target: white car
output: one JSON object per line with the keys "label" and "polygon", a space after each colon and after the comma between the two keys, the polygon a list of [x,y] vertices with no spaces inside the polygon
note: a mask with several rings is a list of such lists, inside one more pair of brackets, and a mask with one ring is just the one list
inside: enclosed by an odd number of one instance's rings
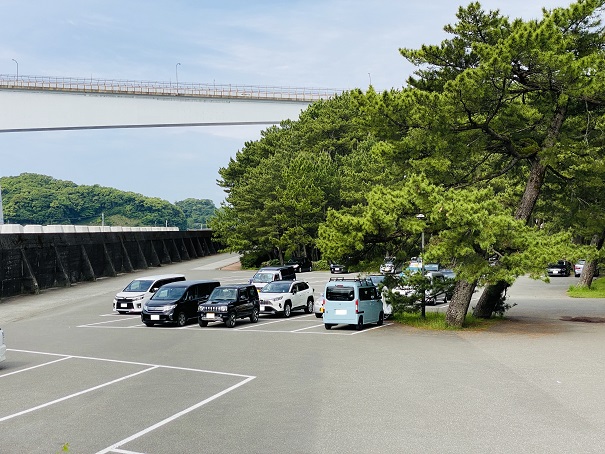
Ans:
{"label": "white car", "polygon": [[322,293],[319,299],[314,301],[313,309],[314,315],[315,313],[316,318],[322,318],[325,310],[325,300],[324,293]]}
{"label": "white car", "polygon": [[306,313],[312,313],[314,309],[314,299],[313,295],[314,289],[310,287],[308,283],[303,281],[273,281],[265,285],[259,292],[260,306],[260,314],[280,314],[286,317],[290,317],[292,310],[304,309]]}
{"label": "white car", "polygon": [[6,358],[6,347],[4,339],[4,333],[2,329],[0,327],[0,362],[5,360]]}

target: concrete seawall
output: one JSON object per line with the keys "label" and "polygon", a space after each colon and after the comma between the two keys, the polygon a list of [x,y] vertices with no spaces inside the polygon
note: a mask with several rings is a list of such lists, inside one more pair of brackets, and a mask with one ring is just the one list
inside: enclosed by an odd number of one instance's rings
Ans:
{"label": "concrete seawall", "polygon": [[93,281],[101,277],[111,277],[121,273],[150,268],[215,254],[220,246],[212,240],[212,232],[208,230],[181,231],[168,229],[158,229],[146,231],[120,231],[114,228],[113,231],[83,231],[66,233],[66,229],[56,233],[24,233],[22,228],[11,234],[5,227],[0,235],[0,299],[26,293],[38,293],[43,289],[58,287],[66,287],[81,281]]}

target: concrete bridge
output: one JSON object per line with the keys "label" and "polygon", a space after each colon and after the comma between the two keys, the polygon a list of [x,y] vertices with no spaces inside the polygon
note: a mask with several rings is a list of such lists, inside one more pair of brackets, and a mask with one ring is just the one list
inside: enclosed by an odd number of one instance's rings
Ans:
{"label": "concrete bridge", "polygon": [[62,78],[0,75],[0,132],[158,127],[275,124],[287,119],[296,120],[301,112],[312,102],[332,97],[342,91],[328,89],[214,84],[203,84],[72,78]]}

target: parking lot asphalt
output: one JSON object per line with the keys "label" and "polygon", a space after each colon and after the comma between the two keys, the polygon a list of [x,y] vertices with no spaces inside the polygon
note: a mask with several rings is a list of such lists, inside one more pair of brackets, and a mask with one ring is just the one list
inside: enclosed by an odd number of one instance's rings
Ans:
{"label": "parking lot asphalt", "polygon": [[[486,453],[595,453],[604,451],[605,419],[605,363],[602,352],[605,339],[605,323],[576,323],[568,319],[605,316],[605,300],[573,300],[564,294],[574,277],[552,279],[550,284],[522,278],[509,290],[509,302],[515,304],[505,320],[484,331],[425,331],[390,323],[359,331],[343,325],[327,332],[314,314],[296,313],[289,319],[264,315],[256,325],[242,319],[232,330],[221,325],[173,327],[144,327],[137,316],[111,313],[112,297],[135,277],[157,273],[157,268],[0,302],[0,325],[6,333],[7,360],[0,364],[0,452],[57,453],[68,442],[70,453],[349,453]],[[183,272],[189,279],[218,279],[223,283],[247,282],[254,272],[218,270],[236,259],[223,254],[162,267],[162,272]],[[317,298],[331,275],[327,272],[299,273],[298,278],[309,281]]]}

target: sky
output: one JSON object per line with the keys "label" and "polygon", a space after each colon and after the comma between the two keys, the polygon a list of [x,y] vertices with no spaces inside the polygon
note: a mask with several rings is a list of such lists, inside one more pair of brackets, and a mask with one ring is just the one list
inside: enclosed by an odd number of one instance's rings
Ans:
{"label": "sky", "polygon": [[[438,44],[447,37],[442,27],[456,22],[455,11],[469,3],[449,0],[349,0],[224,0],[220,1],[192,0],[2,0],[2,26],[0,30],[0,74],[7,76],[23,76],[63,77],[174,82],[177,76],[180,83],[203,83],[322,88],[342,90],[373,87],[379,91],[403,87],[414,69],[399,53],[399,48],[417,48],[424,44]],[[217,184],[218,172],[249,141],[258,140],[266,126],[185,127],[0,133],[0,177],[15,176],[25,172],[41,174],[83,185],[100,185],[175,202],[189,198],[211,199],[218,207],[226,195]],[[484,9],[497,9],[510,18],[540,18],[542,8],[567,7],[572,0],[485,0],[480,2]]]}

